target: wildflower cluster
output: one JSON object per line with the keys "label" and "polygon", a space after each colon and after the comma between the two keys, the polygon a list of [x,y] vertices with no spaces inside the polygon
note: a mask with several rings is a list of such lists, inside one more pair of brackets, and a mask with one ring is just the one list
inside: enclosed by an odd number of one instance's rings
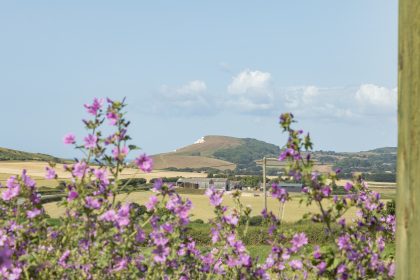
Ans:
{"label": "wildflower cluster", "polygon": [[[281,115],[281,125],[290,137],[279,158],[289,163],[289,175],[295,179],[304,182],[305,203],[318,205],[319,213],[309,215],[313,222],[325,224],[327,238],[331,238],[330,247],[310,247],[308,238],[304,232],[290,232],[283,229],[281,216],[265,209],[262,213],[268,232],[267,244],[272,248],[266,259],[260,259],[252,257],[243,240],[247,237],[251,209],[241,203],[239,190],[232,193],[236,207],[229,208],[223,204],[224,191],[211,187],[205,191],[214,210],[214,217],[211,221],[211,247],[197,247],[196,241],[189,235],[191,201],[180,196],[173,185],[164,185],[161,180],[156,180],[152,188],[154,193],[144,205],[144,211],[140,211],[134,203],[123,202],[116,196],[125,189],[129,181],[122,185],[120,180],[123,169],[132,164],[143,172],[151,172],[154,163],[148,155],[141,154],[131,163],[127,160],[128,154],[139,148],[129,144],[130,138],[127,132],[130,123],[125,119],[125,103],[108,99],[94,99],[92,103],[84,105],[91,118],[83,121],[89,133],[79,141],[71,132],[64,137],[63,142],[74,147],[83,153],[84,158],[63,166],[71,179],[65,186],[65,196],[58,205],[64,210],[59,222],[51,222],[44,209],[35,183],[24,170],[21,174],[8,179],[0,198],[0,274],[2,279],[214,279],[229,277],[236,279],[294,279],[310,277],[348,279],[373,278],[393,279],[394,265],[393,258],[386,253],[386,244],[394,241],[395,217],[384,213],[384,205],[378,194],[369,190],[365,182],[359,178],[344,186],[345,195],[333,195],[338,172],[325,176],[312,171],[313,163],[310,154],[312,144],[309,135],[303,136],[303,132],[292,130],[293,114]],[[270,187],[271,196],[283,207],[291,198],[286,190],[275,184]],[[58,170],[52,165],[45,169],[45,178],[56,179]],[[342,215],[351,209],[357,209],[357,218],[347,222]],[[104,135],[102,126],[107,126],[111,133]]]}

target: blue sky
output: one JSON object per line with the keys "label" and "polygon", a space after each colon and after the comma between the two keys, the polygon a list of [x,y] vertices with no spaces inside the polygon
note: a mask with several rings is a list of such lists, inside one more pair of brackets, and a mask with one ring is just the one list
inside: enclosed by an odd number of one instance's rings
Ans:
{"label": "blue sky", "polygon": [[169,151],[193,142],[202,136],[211,134],[256,138],[280,145],[284,144],[285,138],[278,126],[278,114],[291,110],[298,118],[300,127],[312,133],[316,149],[344,151],[358,151],[384,146],[395,146],[397,141],[396,99],[397,73],[397,0],[311,1],[45,1],[36,1],[0,1],[0,86],[2,131],[0,141],[0,146],[69,157],[73,155],[73,151],[61,143],[62,135],[71,131],[83,136],[81,119],[85,117],[83,105],[95,97],[127,98],[129,117],[132,121],[131,134],[137,144],[150,154]]}

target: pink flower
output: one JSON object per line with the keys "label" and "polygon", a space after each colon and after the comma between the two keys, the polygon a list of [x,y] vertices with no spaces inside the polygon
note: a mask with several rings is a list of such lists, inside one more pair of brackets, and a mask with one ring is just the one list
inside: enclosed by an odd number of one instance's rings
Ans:
{"label": "pink flower", "polygon": [[294,270],[301,270],[303,268],[303,264],[302,261],[298,260],[293,260],[289,262],[290,267]]}
{"label": "pink flower", "polygon": [[55,170],[49,167],[44,168],[46,169],[46,173],[45,178],[48,179],[53,179],[57,178],[57,174],[56,174]]}
{"label": "pink flower", "polygon": [[205,194],[210,198],[210,204],[214,206],[218,206],[221,205],[223,198],[223,192],[218,191],[213,187],[215,186],[211,186],[206,190]]}
{"label": "pink flower", "polygon": [[238,217],[235,215],[227,215],[225,218],[226,223],[230,224],[231,225],[237,225],[239,220],[238,221]]}
{"label": "pink flower", "polygon": [[348,192],[353,188],[353,184],[349,182],[346,182],[345,187],[344,185],[344,189]]}
{"label": "pink flower", "polygon": [[72,190],[73,191],[70,191],[68,196],[67,201],[69,201],[69,202],[73,200],[78,197],[78,193],[77,192]]}
{"label": "pink flower", "polygon": [[153,165],[153,161],[151,157],[150,157],[145,154],[143,154],[135,159],[135,162],[138,167],[142,170],[147,173],[150,173],[152,170]]}
{"label": "pink flower", "polygon": [[85,148],[90,149],[94,149],[96,147],[97,141],[97,137],[93,135],[89,134],[88,136],[84,138],[85,144]]}
{"label": "pink flower", "polygon": [[113,148],[112,153],[115,159],[123,159],[127,156],[128,152],[128,148],[125,146],[120,149],[118,147],[114,147],[114,150]]}
{"label": "pink flower", "polygon": [[154,196],[149,197],[149,200],[145,205],[148,211],[149,211],[153,210],[158,202],[158,198],[157,197],[153,195]]}
{"label": "pink flower", "polygon": [[84,104],[84,106],[87,110],[88,113],[92,115],[96,115],[99,109],[100,110],[102,106],[104,100],[102,99],[94,98],[92,105]]}
{"label": "pink flower", "polygon": [[75,135],[73,133],[69,133],[65,135],[63,139],[64,144],[75,144],[76,140]]}
{"label": "pink flower", "polygon": [[94,172],[95,177],[99,180],[102,184],[109,185],[109,181],[107,171],[106,169],[96,169]]}
{"label": "pink flower", "polygon": [[115,210],[112,209],[105,212],[105,213],[100,216],[99,215],[99,220],[101,220],[109,222],[114,222],[118,217],[115,211]]}
{"label": "pink flower", "polygon": [[99,199],[88,196],[85,199],[86,205],[85,203],[85,207],[92,209],[99,209],[101,207],[101,203],[100,203]]}
{"label": "pink flower", "polygon": [[86,172],[87,166],[85,162],[79,162],[75,164],[73,168],[73,175],[79,178],[82,178]]}
{"label": "pink flower", "polygon": [[25,213],[27,213],[27,217],[31,219],[36,217],[37,216],[41,214],[41,210],[36,208],[37,209],[31,210],[29,210]]}
{"label": "pink flower", "polygon": [[305,245],[308,244],[308,240],[305,234],[306,233],[298,233],[294,235],[291,241],[292,245],[293,245],[291,249],[293,253],[294,252],[295,252]]}
{"label": "pink flower", "polygon": [[113,112],[108,112],[106,115],[106,116],[109,121],[109,125],[116,125],[119,118],[117,114]]}
{"label": "pink flower", "polygon": [[2,198],[5,202],[6,201],[10,200],[19,195],[20,191],[20,187],[18,184],[17,186],[12,188],[8,188],[6,191],[2,192]]}

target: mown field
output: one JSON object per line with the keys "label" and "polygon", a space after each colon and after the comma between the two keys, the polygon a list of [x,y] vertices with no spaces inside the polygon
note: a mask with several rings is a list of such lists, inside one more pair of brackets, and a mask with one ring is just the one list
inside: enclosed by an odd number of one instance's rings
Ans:
{"label": "mown field", "polygon": [[[22,169],[26,169],[28,174],[38,181],[39,181],[39,186],[45,185],[46,186],[52,186],[57,185],[58,182],[51,181],[47,182],[43,179],[45,175],[45,168],[49,164],[45,162],[15,161],[0,161],[0,183],[4,183],[11,175],[21,174]],[[121,178],[143,178],[149,181],[154,178],[167,177],[206,177],[207,173],[187,172],[170,171],[160,170],[154,170],[150,173],[144,173],[137,169],[128,168],[121,174]],[[66,180],[70,178],[69,173],[65,172],[62,164],[57,164],[55,169],[58,176],[58,180]]]}

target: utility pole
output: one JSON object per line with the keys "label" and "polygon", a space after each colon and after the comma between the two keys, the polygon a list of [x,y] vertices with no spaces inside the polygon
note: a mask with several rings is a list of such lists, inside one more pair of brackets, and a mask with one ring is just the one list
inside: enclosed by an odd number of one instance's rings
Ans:
{"label": "utility pole", "polygon": [[266,157],[263,157],[263,180],[264,196],[264,205],[266,211],[267,209],[267,196],[266,179]]}
{"label": "utility pole", "polygon": [[420,257],[420,163],[420,0],[399,0],[399,9],[398,72],[398,133],[397,176],[397,189],[396,212],[397,216],[396,251],[396,279],[420,279],[420,267],[419,263]]}

